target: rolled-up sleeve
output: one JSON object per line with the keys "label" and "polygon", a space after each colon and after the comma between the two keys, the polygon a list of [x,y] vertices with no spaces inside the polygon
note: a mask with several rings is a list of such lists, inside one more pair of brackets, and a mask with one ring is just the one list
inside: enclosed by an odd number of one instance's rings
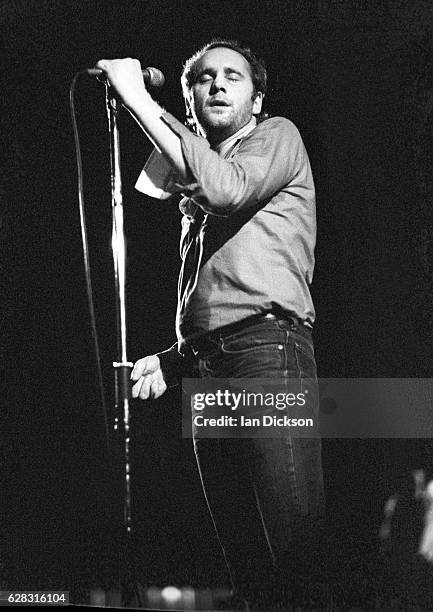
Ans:
{"label": "rolled-up sleeve", "polygon": [[296,127],[289,120],[279,117],[269,119],[261,123],[247,135],[234,155],[229,159],[222,158],[210,146],[207,140],[192,133],[168,112],[161,117],[180,138],[183,155],[194,181],[185,187],[184,192],[193,199],[202,209],[211,214],[222,216],[229,216],[242,208],[253,206],[262,201],[267,199],[289,184],[301,169],[306,157],[301,137]]}

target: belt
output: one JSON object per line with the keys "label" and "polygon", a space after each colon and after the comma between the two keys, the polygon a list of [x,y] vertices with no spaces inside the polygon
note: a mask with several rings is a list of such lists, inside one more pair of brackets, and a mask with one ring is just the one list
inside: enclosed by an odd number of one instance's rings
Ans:
{"label": "belt", "polygon": [[311,333],[312,328],[296,317],[283,313],[268,312],[252,315],[239,321],[216,329],[195,338],[186,340],[186,344],[192,351],[195,356],[202,354],[207,354],[215,350],[219,345],[219,339],[244,330],[253,325],[266,320],[283,321],[287,322],[291,324],[291,329]]}

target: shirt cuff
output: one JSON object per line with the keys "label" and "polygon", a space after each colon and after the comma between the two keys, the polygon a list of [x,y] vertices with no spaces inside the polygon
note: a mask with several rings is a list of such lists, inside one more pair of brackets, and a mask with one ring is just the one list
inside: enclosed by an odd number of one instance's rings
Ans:
{"label": "shirt cuff", "polygon": [[168,349],[157,354],[160,360],[161,369],[166,383],[169,388],[180,384],[183,377],[188,378],[193,377],[193,373],[195,362],[195,358],[191,350],[185,344],[180,350],[183,352],[179,352],[179,347],[178,343],[176,343]]}
{"label": "shirt cuff", "polygon": [[177,343],[168,349],[157,354],[160,360],[160,365],[165,382],[169,388],[179,384],[182,376],[183,364],[183,355],[178,352],[178,345]]}
{"label": "shirt cuff", "polygon": [[136,182],[135,187],[138,191],[156,199],[160,199],[164,200],[181,191],[182,186],[177,183],[175,174],[170,164],[155,147],[150,155],[143,169]]}

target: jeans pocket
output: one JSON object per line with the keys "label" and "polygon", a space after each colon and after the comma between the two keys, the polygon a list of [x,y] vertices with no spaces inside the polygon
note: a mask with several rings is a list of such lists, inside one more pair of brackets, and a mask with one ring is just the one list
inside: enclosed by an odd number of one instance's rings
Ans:
{"label": "jeans pocket", "polygon": [[296,361],[299,371],[301,378],[310,378],[317,379],[317,372],[316,363],[315,359],[314,352],[309,345],[305,342],[300,342],[296,339],[294,345],[295,351]]}
{"label": "jeans pocket", "polygon": [[305,350],[305,343],[301,344],[295,341],[294,348],[297,369],[302,391],[308,399],[308,405],[309,409],[313,415],[318,416],[319,396],[316,364],[314,354],[311,350]]}
{"label": "jeans pocket", "polygon": [[284,370],[284,353],[283,346],[272,343],[262,345],[255,345],[242,348],[225,350],[222,346],[218,359],[214,360],[211,365],[217,377],[236,378],[274,378],[280,376]]}

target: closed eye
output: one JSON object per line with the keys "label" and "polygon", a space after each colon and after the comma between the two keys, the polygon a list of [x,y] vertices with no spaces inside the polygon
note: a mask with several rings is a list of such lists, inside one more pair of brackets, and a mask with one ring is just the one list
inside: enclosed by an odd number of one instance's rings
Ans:
{"label": "closed eye", "polygon": [[208,73],[204,73],[198,78],[198,82],[201,83],[205,83],[213,79],[213,76]]}
{"label": "closed eye", "polygon": [[226,72],[226,77],[231,81],[240,81],[244,79],[243,75],[239,72],[235,70],[229,70],[227,71]]}

